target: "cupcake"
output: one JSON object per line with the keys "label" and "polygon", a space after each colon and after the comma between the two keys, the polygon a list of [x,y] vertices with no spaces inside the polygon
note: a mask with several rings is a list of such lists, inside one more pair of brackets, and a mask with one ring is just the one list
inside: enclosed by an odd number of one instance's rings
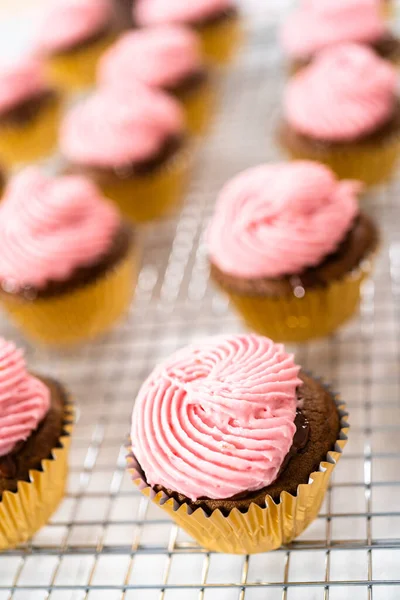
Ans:
{"label": "cupcake", "polygon": [[13,343],[0,338],[0,399],[0,550],[7,550],[30,539],[49,519],[58,506],[64,494],[68,467],[67,457],[73,420],[72,406],[64,389],[59,383],[49,378],[30,373],[27,369],[23,353]]}
{"label": "cupcake", "polygon": [[103,198],[95,186],[88,180],[80,176],[46,177],[33,167],[21,172],[10,181],[0,206],[0,301],[12,320],[28,337],[41,342],[57,345],[69,344],[92,337],[109,329],[128,308],[132,296],[134,275],[133,260],[135,249],[130,227],[123,223],[115,207]]}
{"label": "cupcake", "polygon": [[130,87],[138,81],[153,88],[160,89],[175,96],[184,106],[189,130],[195,134],[204,132],[210,114],[213,94],[210,79],[202,57],[200,42],[195,32],[183,26],[174,24],[127,32],[106,52],[99,64],[98,73],[98,82],[102,85],[120,88],[130,94]]}
{"label": "cupcake", "polygon": [[133,411],[131,434],[132,451],[128,458],[133,479],[140,489],[165,511],[200,544],[209,550],[230,553],[243,554],[269,551],[289,542],[299,535],[317,516],[332,472],[341,454],[347,439],[346,413],[336,396],[317,379],[304,373],[282,346],[258,335],[239,335],[215,338],[179,351],[154,370],[140,390]]}
{"label": "cupcake", "polygon": [[64,87],[67,91],[85,88],[95,84],[96,65],[100,56],[115,38],[115,22],[113,12],[113,7],[110,0],[52,0],[49,10],[45,15],[39,30],[35,47],[36,52],[46,59],[49,72],[56,83]]}
{"label": "cupcake", "polygon": [[307,65],[321,50],[342,43],[361,43],[369,46],[382,57],[397,64],[400,62],[400,40],[391,33],[383,17],[382,10],[382,2],[375,0],[348,0],[344,1],[330,0],[303,0],[298,9],[294,11],[283,26],[281,38],[283,49],[290,62],[291,69],[295,71]]}
{"label": "cupcake", "polygon": [[40,159],[50,154],[56,145],[61,102],[59,95],[46,79],[43,66],[40,61],[29,58],[25,58],[13,63],[3,63],[0,67],[0,157],[2,162],[8,165]]}
{"label": "cupcake", "polygon": [[178,24],[191,26],[197,30],[200,36],[205,56],[211,62],[222,64],[230,61],[239,42],[240,28],[238,12],[233,0],[191,0],[187,2],[180,0],[135,0],[133,8],[133,19],[135,24],[140,27],[168,24]]}
{"label": "cupcake", "polygon": [[291,158],[310,159],[325,163],[341,178],[352,178],[361,180],[368,185],[378,184],[388,179],[395,169],[400,147],[400,107],[397,95],[397,78],[395,68],[380,58],[369,48],[354,44],[345,44],[322,52],[313,63],[294,76],[287,85],[284,97],[284,119],[279,132],[279,143]]}
{"label": "cupcake", "polygon": [[305,161],[278,163],[258,166],[241,173],[225,186],[221,193],[208,232],[208,244],[212,278],[228,296],[231,302],[249,327],[257,332],[281,341],[298,342],[330,334],[354,314],[360,302],[360,286],[371,270],[372,258],[377,249],[378,235],[376,228],[367,216],[359,212],[357,200],[360,184],[354,181],[337,181],[333,173],[323,165]]}
{"label": "cupcake", "polygon": [[106,196],[115,201],[125,216],[137,223],[164,216],[176,208],[181,200],[188,170],[188,143],[183,110],[175,99],[160,91],[138,84],[128,94],[123,90],[102,89],[74,107],[64,120],[61,127],[60,144],[61,151],[70,164],[68,168],[70,172],[86,174],[96,181]]}

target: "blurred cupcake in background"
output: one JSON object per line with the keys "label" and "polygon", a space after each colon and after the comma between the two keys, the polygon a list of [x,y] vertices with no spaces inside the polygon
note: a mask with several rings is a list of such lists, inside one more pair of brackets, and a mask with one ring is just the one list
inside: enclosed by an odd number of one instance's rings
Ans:
{"label": "blurred cupcake in background", "polygon": [[0,337],[0,364],[1,368],[0,387],[1,400],[0,405],[0,550],[8,550],[28,540],[43,526],[47,523],[63,498],[67,481],[68,465],[68,453],[74,415],[72,405],[64,388],[60,383],[47,377],[30,373],[27,369],[23,352],[12,343]]}
{"label": "blurred cupcake in background", "polygon": [[39,60],[28,58],[21,58],[17,62],[0,64],[0,159],[3,164],[10,165],[37,160],[49,156],[56,145],[61,105],[60,95],[47,80],[43,65]]}
{"label": "blurred cupcake in background", "polygon": [[88,175],[100,186],[105,196],[115,201],[125,216],[136,222],[146,221],[167,215],[179,206],[187,179],[189,164],[188,141],[183,110],[177,100],[161,91],[138,83],[128,91],[103,88],[73,108],[66,116],[61,126],[60,147],[64,156],[69,162],[68,172]]}
{"label": "blurred cupcake in background", "polygon": [[279,132],[280,144],[293,159],[310,159],[325,163],[341,178],[359,179],[369,185],[381,183],[391,176],[395,168],[400,148],[400,108],[397,92],[397,75],[394,67],[376,55],[374,51],[364,46],[353,44],[345,44],[323,51],[310,65],[298,73],[288,82],[284,97],[284,119]]}
{"label": "blurred cupcake in background", "polygon": [[50,4],[49,9],[42,21],[36,40],[35,51],[47,61],[49,73],[56,83],[69,91],[88,87],[94,84],[95,80],[97,61],[104,51],[115,38],[115,24],[113,8],[110,0],[53,0]]}
{"label": "blurred cupcake in background", "polygon": [[395,63],[400,63],[400,40],[391,33],[382,15],[382,0],[348,0],[344,1],[330,0],[304,0],[287,20],[282,29],[281,38],[283,49],[290,62],[291,69],[295,71],[305,66],[323,49],[346,42],[360,43],[370,46],[382,57]]}
{"label": "blurred cupcake in background", "polygon": [[186,2],[182,0],[135,0],[133,8],[133,18],[135,26],[144,27],[167,24],[179,24],[192,26],[197,30],[200,36],[206,58],[211,62],[220,63],[226,63],[230,61],[239,43],[240,33],[240,21],[237,9],[233,0],[191,0]]}
{"label": "blurred cupcake in background", "polygon": [[6,189],[0,208],[0,300],[6,312],[27,337],[40,342],[58,345],[75,343],[102,333],[110,328],[129,307],[135,281],[134,257],[136,250],[131,228],[123,222],[114,205],[103,198],[93,183],[82,177],[47,177],[35,168],[28,168],[11,179]]}
{"label": "blurred cupcake in background", "polygon": [[199,38],[193,30],[180,25],[166,25],[138,30],[126,33],[107,51],[99,63],[98,72],[98,82],[102,85],[118,88],[129,94],[130,87],[138,81],[153,88],[158,88],[175,96],[184,105],[189,130],[195,134],[203,132],[210,117],[213,95],[210,78],[204,63]]}
{"label": "blurred cupcake in background", "polygon": [[354,181],[337,181],[333,173],[323,165],[306,161],[289,163],[266,164],[248,170],[240,174],[227,184],[220,194],[207,236],[212,278],[227,295],[250,329],[279,341],[298,342],[331,334],[356,312],[360,300],[360,286],[371,270],[373,257],[377,249],[378,234],[375,226],[368,217],[359,211],[357,197],[362,184]]}

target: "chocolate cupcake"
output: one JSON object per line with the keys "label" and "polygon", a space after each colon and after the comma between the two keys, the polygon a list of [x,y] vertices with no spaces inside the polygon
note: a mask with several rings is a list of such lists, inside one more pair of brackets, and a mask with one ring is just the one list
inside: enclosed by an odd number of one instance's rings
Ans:
{"label": "chocolate cupcake", "polygon": [[98,82],[102,85],[124,90],[129,95],[132,84],[136,86],[136,81],[171,94],[181,102],[185,109],[188,127],[191,132],[197,134],[203,132],[209,119],[213,95],[209,72],[206,67],[201,52],[200,39],[193,30],[180,25],[166,25],[133,31],[125,34],[107,51],[99,63],[98,72]]}
{"label": "chocolate cupcake", "polygon": [[133,478],[142,491],[169,513],[172,518],[202,545],[211,550],[235,553],[251,553],[268,551],[289,542],[302,532],[317,515],[331,474],[345,443],[347,427],[344,421],[345,414],[336,397],[321,382],[302,372],[282,345],[277,345],[267,338],[254,335],[238,335],[212,338],[208,341],[181,350],[155,369],[140,389],[133,412],[131,436],[132,450],[129,459]]}
{"label": "chocolate cupcake", "polygon": [[0,338],[0,388],[2,400],[0,404],[0,518],[2,526],[0,530],[0,550],[8,549],[28,540],[39,529],[45,524],[57,507],[64,494],[67,472],[67,456],[73,419],[72,406],[64,389],[59,383],[49,378],[31,374],[27,370],[22,351],[17,349],[14,344]]}
{"label": "chocolate cupcake", "polygon": [[400,107],[397,91],[398,78],[394,67],[380,58],[369,48],[355,44],[344,44],[323,51],[312,63],[297,74],[288,82],[284,97],[284,118],[278,133],[280,145],[293,159],[308,159],[322,162],[331,168],[339,178],[359,179],[368,185],[374,185],[387,180],[394,172],[400,148]]}
{"label": "chocolate cupcake", "polygon": [[200,36],[205,56],[211,62],[222,64],[230,61],[239,42],[240,32],[240,21],[238,12],[233,0],[192,0],[188,2],[177,0],[136,0],[133,9],[133,17],[135,25],[142,27],[170,24],[179,24],[194,27]]}
{"label": "chocolate cupcake", "polygon": [[60,114],[60,97],[56,90],[51,86],[46,78],[43,65],[40,61],[29,58],[25,58],[13,63],[4,63],[0,68],[0,156],[3,163],[9,165],[37,160],[51,154],[56,144],[58,125]]}
{"label": "chocolate cupcake", "polygon": [[0,301],[8,314],[27,336],[39,341],[55,345],[70,344],[93,337],[109,329],[129,307],[134,285],[135,242],[130,227],[124,223],[114,206],[103,198],[95,186],[87,179],[76,176],[49,178],[34,169],[26,169],[9,182],[0,209],[0,230],[3,243],[0,249]]}
{"label": "chocolate cupcake", "polygon": [[259,166],[241,173],[225,186],[220,195],[208,233],[208,242],[212,276],[251,329],[281,341],[302,341],[330,334],[354,314],[360,302],[360,286],[369,273],[378,242],[377,229],[369,218],[359,211],[357,199],[360,183],[353,181],[337,181],[332,172],[317,163],[299,161],[291,163],[279,163]]}
{"label": "chocolate cupcake", "polygon": [[95,81],[96,65],[100,56],[115,38],[116,34],[116,21],[111,0],[53,0],[42,21],[36,40],[35,49],[38,54],[45,58],[50,75],[57,83],[68,91],[85,88],[93,85]]}
{"label": "chocolate cupcake", "polygon": [[84,174],[93,179],[103,191],[105,196],[115,201],[125,216],[136,222],[146,221],[165,216],[174,210],[181,201],[188,171],[188,141],[183,110],[174,98],[158,90],[136,83],[128,94],[122,89],[103,88],[72,109],[62,123],[60,137],[60,148],[69,165],[69,172]]}
{"label": "chocolate cupcake", "polygon": [[335,0],[303,0],[298,9],[294,11],[283,26],[281,38],[283,49],[290,62],[291,69],[295,71],[307,65],[320,51],[341,43],[361,43],[369,46],[383,58],[397,64],[400,62],[400,40],[391,33],[384,19],[380,4],[375,0],[348,0],[342,2]]}

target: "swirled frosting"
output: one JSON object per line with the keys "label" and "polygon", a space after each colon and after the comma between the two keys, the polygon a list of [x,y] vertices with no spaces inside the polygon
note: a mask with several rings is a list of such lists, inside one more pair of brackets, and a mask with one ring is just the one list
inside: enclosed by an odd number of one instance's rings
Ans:
{"label": "swirled frosting", "polygon": [[380,4],[377,0],[309,0],[302,3],[300,7],[288,18],[281,32],[281,39],[284,50],[292,59],[299,60],[308,59],[324,48],[344,42],[351,42],[372,44],[379,40],[387,34],[387,27],[384,21]]}
{"label": "swirled frosting", "polygon": [[267,277],[273,278],[300,273],[306,268],[317,265],[328,255],[336,250],[350,228],[358,211],[357,193],[360,189],[360,183],[352,181],[338,181],[328,167],[308,161],[295,161],[290,163],[279,163],[262,165],[245,171],[237,176],[223,188],[217,203],[216,210],[208,231],[208,242],[211,261],[221,270],[230,275],[249,279]]}
{"label": "swirled frosting", "polygon": [[131,437],[134,451],[150,485],[160,485],[185,495],[194,500],[200,497],[223,499],[248,491],[257,490],[274,482],[291,447],[296,428],[294,422],[297,408],[296,389],[301,383],[298,377],[299,369],[292,356],[286,353],[283,346],[256,335],[233,336],[212,338],[207,342],[183,349],[156,368],[141,388],[134,407]]}
{"label": "swirled frosting", "polygon": [[287,122],[298,132],[316,139],[335,142],[355,140],[374,131],[390,119],[394,112],[396,101],[397,74],[393,66],[379,57],[367,47],[355,44],[345,44],[323,51],[315,61],[292,78],[287,85],[284,98],[284,109]]}
{"label": "swirled frosting", "polygon": [[44,17],[39,30],[36,42],[37,51],[48,54],[60,52],[74,47],[90,38],[107,27],[112,18],[112,6],[110,0],[52,0],[50,8]]}
{"label": "swirled frosting", "polygon": [[155,87],[167,88],[177,84],[190,75],[199,71],[203,68],[203,62],[199,38],[194,31],[183,26],[175,25],[166,25],[157,27],[132,31],[125,34],[107,51],[99,63],[98,74],[98,79],[101,84],[128,88],[133,81],[138,80],[145,84]]}
{"label": "swirled frosting", "polygon": [[171,136],[181,136],[184,132],[185,124],[183,110],[177,101],[163,92],[138,83],[130,88],[130,93],[126,94],[124,90],[103,89],[89,97],[70,111],[66,116],[61,126],[60,145],[63,154],[72,162],[106,168],[115,168],[129,166],[133,163],[147,160],[155,156]]}
{"label": "swirled frosting", "polygon": [[101,197],[96,187],[87,178],[76,176],[68,176],[55,178],[47,177],[35,168],[27,168],[12,179],[6,189],[0,208],[0,283],[6,291],[16,291],[28,285],[41,289],[51,280],[58,281],[66,280],[76,268],[91,265],[107,251],[120,223],[120,218],[113,205]]}
{"label": "swirled frosting", "polygon": [[183,0],[135,0],[133,7],[133,16],[136,23],[141,26],[147,26],[166,23],[174,23],[189,24],[198,22],[220,14],[233,7],[233,0],[191,0],[187,2]]}
{"label": "swirled frosting", "polygon": [[26,440],[37,428],[46,415],[50,405],[50,393],[44,383],[28,373],[22,351],[12,343],[0,337],[0,457],[9,454],[17,444]]}
{"label": "swirled frosting", "polygon": [[40,61],[30,58],[26,58],[14,63],[2,63],[0,66],[0,113],[6,112],[24,102],[39,95],[49,89],[44,73],[43,67]]}

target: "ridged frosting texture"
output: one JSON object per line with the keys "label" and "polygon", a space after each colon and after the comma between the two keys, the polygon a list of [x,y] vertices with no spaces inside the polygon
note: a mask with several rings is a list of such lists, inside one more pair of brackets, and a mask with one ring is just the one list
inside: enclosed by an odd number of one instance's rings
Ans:
{"label": "ridged frosting texture", "polygon": [[3,61],[0,65],[0,113],[5,112],[32,98],[37,96],[46,91],[49,87],[45,77],[42,62],[31,58],[24,58],[14,62],[8,63]]}
{"label": "ridged frosting texture", "polygon": [[254,335],[240,335],[227,337],[219,337],[179,351],[155,369],[140,390],[133,412],[131,437],[135,454],[150,485],[161,485],[195,500],[200,497],[215,499],[227,498],[243,492],[257,490],[272,483],[276,479],[283,462],[291,447],[296,428],[294,422],[297,408],[296,389],[301,383],[298,377],[299,368],[294,362],[293,356],[286,353],[282,345],[274,344],[270,339]]}
{"label": "ridged frosting texture", "polygon": [[133,5],[133,14],[135,22],[141,26],[145,26],[166,23],[194,23],[205,20],[215,15],[219,15],[233,6],[232,0],[192,0],[188,1],[180,0],[136,0]]}
{"label": "ridged frosting texture", "polygon": [[208,241],[210,260],[222,271],[233,276],[249,279],[266,277],[274,278],[301,273],[306,268],[318,265],[328,255],[336,250],[350,228],[358,211],[357,194],[360,189],[360,183],[352,181],[338,181],[330,170],[323,165],[307,161],[296,161],[289,163],[278,163],[261,165],[242,172],[224,187],[218,199],[215,214],[208,229]]}
{"label": "ridged frosting texture", "polygon": [[107,28],[112,18],[112,6],[110,0],[51,0],[49,9],[44,16],[37,35],[36,44],[37,50],[47,53],[59,52],[76,46]]}
{"label": "ridged frosting texture", "polygon": [[284,97],[284,111],[287,122],[298,132],[316,139],[335,142],[350,141],[358,139],[377,129],[391,118],[395,110],[397,78],[396,70],[392,65],[380,58],[367,47],[355,44],[344,44],[322,52],[315,61],[292,78],[287,85]]}
{"label": "ridged frosting texture", "polygon": [[106,168],[129,167],[132,163],[145,161],[155,156],[169,138],[182,135],[185,127],[183,110],[177,101],[164,92],[137,83],[128,94],[123,90],[102,89],[86,99],[67,114],[61,126],[60,145],[63,154],[72,162]]}
{"label": "ridged frosting texture", "polygon": [[32,286],[40,289],[50,281],[62,281],[67,279],[76,268],[90,265],[107,252],[120,224],[119,214],[111,203],[102,198],[96,187],[87,179],[79,176],[47,177],[35,168],[29,168],[16,175],[10,182],[0,205],[0,277],[1,285],[8,291],[16,291],[26,286]]}
{"label": "ridged frosting texture", "polygon": [[167,25],[151,28],[146,28],[126,33],[106,52],[100,62],[98,72],[98,79],[101,84],[127,88],[136,80],[148,85],[156,87],[170,87],[176,85],[192,74],[201,71],[203,67],[203,62],[199,38],[194,31],[183,26],[175,25]]}
{"label": "ridged frosting texture", "polygon": [[48,388],[39,380],[28,373],[22,351],[12,343],[0,337],[0,456],[4,456],[10,453],[18,443],[25,442],[37,428],[46,415],[50,405],[50,394]]}
{"label": "ridged frosting texture", "polygon": [[293,12],[286,22],[281,33],[281,39],[284,50],[292,58],[296,60],[308,59],[324,48],[344,42],[351,42],[372,44],[385,36],[389,32],[382,16],[381,3],[377,0],[309,0],[303,2],[297,10]]}

